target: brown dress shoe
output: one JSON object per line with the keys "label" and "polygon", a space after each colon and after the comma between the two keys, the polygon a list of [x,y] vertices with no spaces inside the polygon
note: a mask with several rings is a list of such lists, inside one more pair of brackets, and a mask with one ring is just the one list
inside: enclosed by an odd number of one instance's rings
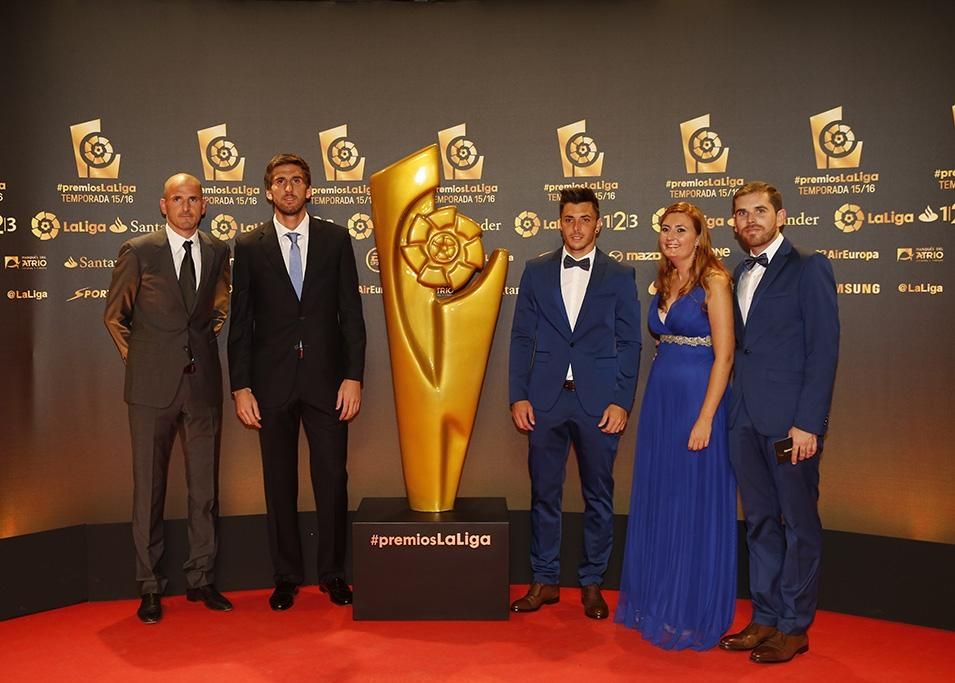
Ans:
{"label": "brown dress shoe", "polygon": [[778,632],[775,627],[751,622],[742,631],[722,637],[719,644],[721,649],[732,651],[741,651],[752,650]]}
{"label": "brown dress shoe", "polygon": [[581,588],[581,600],[584,607],[584,612],[587,617],[598,620],[607,618],[609,614],[609,609],[607,604],[602,596],[599,585],[595,584],[590,584]]}
{"label": "brown dress shoe", "polygon": [[789,661],[799,654],[806,653],[809,649],[808,638],[806,634],[795,634],[791,635],[778,631],[751,652],[750,659],[755,663],[783,663]]}
{"label": "brown dress shoe", "polygon": [[543,605],[556,604],[560,601],[559,584],[552,584],[532,583],[526,595],[511,604],[511,610],[515,612],[533,612],[538,610]]}

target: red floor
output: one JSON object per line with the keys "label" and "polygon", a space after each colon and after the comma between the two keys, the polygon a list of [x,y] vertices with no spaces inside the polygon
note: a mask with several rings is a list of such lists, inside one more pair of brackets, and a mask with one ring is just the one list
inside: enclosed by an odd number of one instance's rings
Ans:
{"label": "red floor", "polygon": [[[164,621],[152,627],[140,624],[134,614],[138,601],[91,603],[0,622],[0,681],[194,681],[206,683],[248,681],[518,681],[522,683],[656,680],[679,681],[955,681],[955,633],[820,611],[811,633],[810,652],[785,665],[750,664],[745,653],[710,652],[664,652],[644,642],[639,635],[610,622],[596,622],[583,617],[578,590],[563,589],[561,603],[529,615],[516,615],[503,622],[354,622],[349,608],[336,608],[314,587],[306,587],[290,612],[274,613],[267,606],[268,590],[231,593],[235,611],[218,615],[179,596],[164,599]],[[738,602],[736,627],[748,622],[749,604]],[[514,586],[511,592],[518,597],[525,587]],[[607,592],[608,602],[615,603],[617,593]]]}

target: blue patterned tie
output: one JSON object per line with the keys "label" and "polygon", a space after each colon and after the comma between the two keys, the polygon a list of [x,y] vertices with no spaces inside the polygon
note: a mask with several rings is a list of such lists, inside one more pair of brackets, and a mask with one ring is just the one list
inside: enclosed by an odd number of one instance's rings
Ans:
{"label": "blue patterned tie", "polygon": [[301,299],[303,280],[302,262],[300,249],[298,245],[299,234],[294,232],[290,232],[286,234],[291,242],[289,261],[289,273],[293,287],[298,298]]}

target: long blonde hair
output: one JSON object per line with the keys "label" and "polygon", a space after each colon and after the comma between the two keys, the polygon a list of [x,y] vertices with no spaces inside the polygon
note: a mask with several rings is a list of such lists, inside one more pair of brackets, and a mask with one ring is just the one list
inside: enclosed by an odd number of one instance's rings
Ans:
{"label": "long blonde hair", "polygon": [[[677,298],[686,294],[701,284],[708,293],[710,276],[721,274],[729,278],[729,272],[719,259],[713,253],[711,239],[705,216],[697,206],[686,202],[678,202],[666,208],[659,221],[661,225],[668,215],[676,213],[684,214],[690,217],[698,240],[690,270],[688,280],[677,293]],[[671,276],[675,269],[674,265],[661,253],[658,263],[658,273],[656,281],[656,288],[659,294],[659,308],[665,310],[666,302],[670,299],[671,285]]]}

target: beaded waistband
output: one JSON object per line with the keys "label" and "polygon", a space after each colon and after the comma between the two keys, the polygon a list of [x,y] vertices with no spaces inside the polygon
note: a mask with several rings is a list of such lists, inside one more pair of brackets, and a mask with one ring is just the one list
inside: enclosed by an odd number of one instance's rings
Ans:
{"label": "beaded waistband", "polygon": [[667,343],[691,346],[712,346],[712,340],[710,336],[700,337],[691,337],[675,335],[660,335],[660,343]]}

